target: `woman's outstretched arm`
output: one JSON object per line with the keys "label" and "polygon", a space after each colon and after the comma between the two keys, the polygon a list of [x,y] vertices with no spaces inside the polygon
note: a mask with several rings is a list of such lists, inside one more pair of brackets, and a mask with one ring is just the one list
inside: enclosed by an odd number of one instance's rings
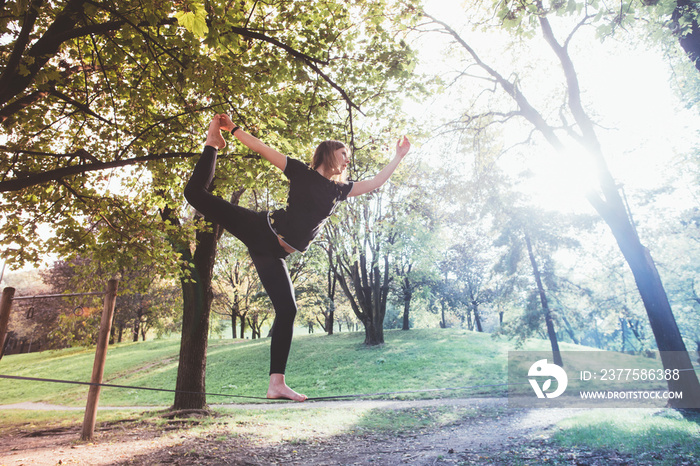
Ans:
{"label": "woman's outstretched arm", "polygon": [[411,146],[408,139],[405,135],[403,139],[399,139],[396,146],[396,154],[389,164],[388,164],[376,175],[372,179],[354,182],[352,189],[348,195],[348,197],[358,196],[372,191],[383,185],[391,176],[403,158],[409,151]]}
{"label": "woman's outstretched arm", "polygon": [[[258,153],[264,158],[281,170],[285,169],[287,161],[287,157],[274,149],[271,148],[255,137],[238,128],[233,134],[240,142],[253,151]],[[236,127],[228,115],[222,114],[220,117],[220,126],[222,130],[233,131]]]}

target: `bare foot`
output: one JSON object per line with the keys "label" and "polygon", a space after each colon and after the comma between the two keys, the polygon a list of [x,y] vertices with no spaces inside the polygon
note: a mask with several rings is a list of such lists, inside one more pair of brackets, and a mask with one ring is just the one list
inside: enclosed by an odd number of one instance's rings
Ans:
{"label": "bare foot", "polygon": [[285,382],[285,378],[284,374],[271,374],[269,387],[267,393],[267,399],[287,399],[302,402],[306,400],[307,396],[296,392],[287,386]]}
{"label": "bare foot", "polygon": [[207,138],[205,144],[216,148],[217,149],[221,149],[226,146],[226,142],[221,134],[220,127],[220,119],[219,115],[215,115],[210,123],[207,134]]}

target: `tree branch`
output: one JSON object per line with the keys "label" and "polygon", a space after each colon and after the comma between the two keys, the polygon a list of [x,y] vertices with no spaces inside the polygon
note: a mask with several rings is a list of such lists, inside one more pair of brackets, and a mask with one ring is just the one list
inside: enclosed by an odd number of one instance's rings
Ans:
{"label": "tree branch", "polygon": [[17,66],[13,71],[7,67],[0,78],[0,105],[4,104],[25,90],[48,61],[56,55],[62,43],[57,38],[61,35],[74,29],[77,22],[76,15],[82,8],[85,0],[70,0],[42,36],[29,50],[26,54],[29,72],[25,75],[20,74]]}
{"label": "tree branch", "polygon": [[61,43],[75,38],[87,36],[93,34],[104,34],[121,28],[127,21],[123,20],[115,20],[103,23],[98,23],[82,27],[74,28],[70,30],[61,32],[54,37],[54,39],[60,41]]}
{"label": "tree branch", "polygon": [[601,145],[594,128],[594,124],[583,107],[579,82],[573,63],[565,47],[561,46],[556,39],[548,19],[544,15],[540,15],[539,20],[544,38],[559,60],[567,82],[568,102],[569,108],[581,132],[581,141],[595,159],[600,185],[607,201],[613,202],[617,205],[622,202],[615,182],[604,159]]}
{"label": "tree branch", "polygon": [[[18,71],[28,40],[29,29],[33,26],[38,14],[38,8],[32,8],[35,4],[40,5],[43,0],[34,0],[18,38],[10,60],[0,77],[0,105],[5,104],[28,88],[31,83],[35,81],[36,76],[51,59],[55,57],[63,43],[72,39],[93,34],[104,34],[119,29],[128,23],[140,33],[147,36],[139,27],[117,12],[107,10],[121,19],[78,27],[77,25],[85,3],[92,3],[85,0],[70,0],[43,34],[26,53],[25,60],[29,73],[22,75]],[[172,57],[179,62],[178,57]],[[95,6],[103,8],[100,4]],[[165,53],[170,53],[164,48]]]}
{"label": "tree branch", "polygon": [[[150,23],[143,21],[137,24],[132,21],[126,16],[117,10],[106,7],[103,3],[99,3],[88,0],[86,2],[111,14],[122,19],[118,20],[123,24],[127,24],[144,37],[145,40],[154,44],[166,54],[172,58],[183,67],[187,66],[167,48],[162,45],[151,37],[147,32],[143,30],[143,27],[152,25]],[[159,22],[158,25],[172,25],[177,24],[177,20],[174,18],[168,18]]]}
{"label": "tree branch", "polygon": [[247,28],[234,27],[230,27],[230,32],[246,37],[257,39],[275,45],[275,46],[284,50],[294,57],[306,62],[311,62],[323,65],[328,65],[328,62],[309,56],[274,38]]}
{"label": "tree branch", "polygon": [[100,120],[112,126],[112,122],[99,115],[91,110],[88,106],[77,101],[59,91],[55,89],[51,89],[50,94],[58,98],[75,107],[83,112]]}
{"label": "tree branch", "polygon": [[186,152],[174,152],[176,153],[155,154],[129,159],[119,160],[107,162],[98,162],[81,165],[76,165],[60,168],[0,182],[0,192],[12,192],[52,181],[56,181],[66,177],[96,171],[138,164],[143,162],[167,159],[181,157],[191,157],[199,155],[198,153]]}
{"label": "tree branch", "polygon": [[48,94],[48,91],[37,91],[20,98],[0,109],[0,123],[4,123],[9,118],[16,113],[42,99]]}
{"label": "tree branch", "polygon": [[44,0],[33,0],[27,11],[22,27],[10,56],[0,77],[0,88],[6,87],[9,83],[10,77],[16,74],[23,54],[29,42],[29,37],[38,16],[39,10]]}
{"label": "tree branch", "polygon": [[292,56],[306,64],[310,68],[333,88],[339,92],[350,108],[354,108],[363,115],[364,115],[359,106],[354,103],[343,88],[336,83],[327,75],[321,71],[318,65],[328,65],[327,61],[321,60],[307,55],[276,39],[261,33],[244,28],[231,27],[230,32],[246,37],[257,39],[274,45],[284,50]]}
{"label": "tree branch", "polygon": [[444,22],[440,21],[424,12],[423,14],[442,27],[455,39],[457,43],[463,47],[480,67],[496,80],[496,81],[507,94],[513,98],[519,107],[520,113],[538,129],[550,144],[559,150],[563,149],[563,144],[546,121],[532,105],[517,87],[484,62],[483,62],[475,51],[457,32]]}

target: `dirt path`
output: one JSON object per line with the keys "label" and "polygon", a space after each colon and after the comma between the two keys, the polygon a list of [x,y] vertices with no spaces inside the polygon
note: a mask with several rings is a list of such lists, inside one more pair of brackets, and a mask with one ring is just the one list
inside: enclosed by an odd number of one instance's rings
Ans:
{"label": "dirt path", "polygon": [[[462,463],[467,459],[486,457],[516,443],[529,441],[545,433],[559,421],[573,414],[575,410],[508,410],[504,399],[485,398],[400,401],[327,401],[323,402],[235,405],[247,409],[287,408],[300,411],[300,419],[312,415],[315,408],[386,410],[448,408],[475,408],[480,415],[460,420],[440,429],[426,429],[388,434],[379,432],[353,432],[330,436],[320,432],[303,441],[295,442],[272,440],[263,436],[236,434],[236,428],[224,424],[202,432],[192,429],[183,429],[177,423],[161,425],[132,425],[116,423],[98,427],[95,443],[86,444],[76,441],[79,436],[79,427],[39,431],[21,429],[0,441],[0,466],[31,465],[79,464],[83,465],[162,464],[191,465],[253,465],[292,464],[313,466],[367,464],[394,465],[403,464],[424,465]],[[48,404],[44,409],[59,409]]]}
{"label": "dirt path", "polygon": [[[538,436],[543,435],[560,421],[574,414],[576,410],[550,410],[512,411],[504,410],[500,415],[492,417],[485,416],[458,423],[436,431],[386,437],[372,436],[354,439],[351,445],[341,438],[327,440],[318,444],[297,446],[293,449],[285,448],[272,448],[267,452],[281,464],[326,465],[344,465],[367,464],[396,465],[401,464],[426,465],[464,463],[466,457],[473,459],[486,458],[515,444],[532,440]],[[417,404],[418,407],[451,405],[456,406],[473,406],[484,408],[505,407],[505,400],[438,400],[438,403]]]}

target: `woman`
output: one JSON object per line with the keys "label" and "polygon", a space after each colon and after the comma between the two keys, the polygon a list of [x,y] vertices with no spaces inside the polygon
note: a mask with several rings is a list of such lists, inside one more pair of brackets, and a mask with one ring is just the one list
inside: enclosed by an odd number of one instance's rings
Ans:
{"label": "woman", "polygon": [[[246,245],[261,281],[271,300],[276,314],[271,333],[270,380],[266,398],[304,401],[307,397],[294,391],[285,384],[285,370],[291,344],[294,320],[297,310],[293,288],[284,259],[292,252],[304,252],[335,208],[337,202],[375,190],[387,181],[410,148],[410,143],[406,137],[397,142],[395,158],[372,179],[356,182],[346,182],[346,171],[349,160],[349,151],[345,145],[337,141],[324,141],[316,149],[311,167],[286,156],[269,147],[234,124],[227,115],[215,115],[210,124],[203,152],[185,189],[185,196],[189,203],[207,219],[222,226]],[[290,182],[287,208],[271,212],[256,212],[230,203],[207,192],[214,175],[217,151],[227,145],[220,130],[229,131],[242,143],[284,172]]]}

